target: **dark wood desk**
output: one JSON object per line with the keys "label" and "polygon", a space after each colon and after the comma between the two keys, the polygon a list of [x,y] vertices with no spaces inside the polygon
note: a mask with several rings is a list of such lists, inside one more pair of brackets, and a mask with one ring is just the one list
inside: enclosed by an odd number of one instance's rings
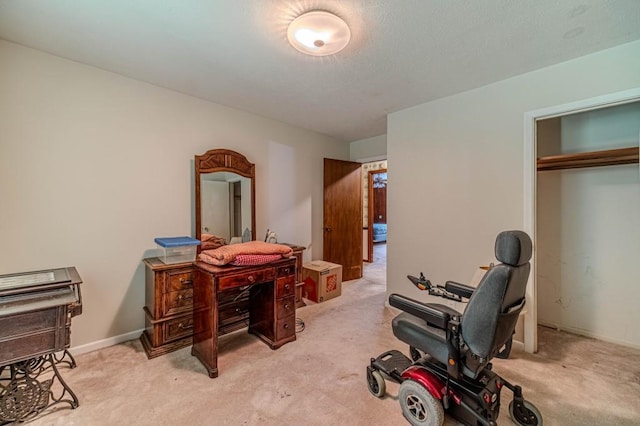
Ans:
{"label": "dark wood desk", "polygon": [[[140,338],[143,348],[150,359],[184,347],[192,345],[193,323],[193,287],[195,263],[189,262],[174,264],[165,264],[158,257],[143,259],[145,266],[145,304],[143,308],[145,315],[145,329]],[[294,244],[285,244],[293,248],[293,255],[296,260],[296,284],[295,299],[296,309],[306,306],[302,298],[302,255],[305,248]]]}
{"label": "dark wood desk", "polygon": [[259,266],[241,267],[227,266],[219,267],[200,262],[195,262],[194,273],[193,300],[193,338],[192,355],[196,356],[205,367],[211,379],[218,376],[217,356],[218,352],[218,337],[225,334],[248,326],[248,332],[255,335],[265,342],[271,349],[276,349],[289,342],[296,340],[295,327],[295,306],[296,258],[289,258]]}

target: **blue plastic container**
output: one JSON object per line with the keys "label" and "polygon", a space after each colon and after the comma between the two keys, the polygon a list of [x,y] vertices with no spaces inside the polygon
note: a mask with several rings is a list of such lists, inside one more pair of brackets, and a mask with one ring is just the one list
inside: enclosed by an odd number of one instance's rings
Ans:
{"label": "blue plastic container", "polygon": [[158,257],[164,264],[186,263],[195,261],[197,249],[197,246],[201,244],[199,240],[189,237],[184,236],[180,237],[171,237],[155,238],[154,240],[162,253]]}

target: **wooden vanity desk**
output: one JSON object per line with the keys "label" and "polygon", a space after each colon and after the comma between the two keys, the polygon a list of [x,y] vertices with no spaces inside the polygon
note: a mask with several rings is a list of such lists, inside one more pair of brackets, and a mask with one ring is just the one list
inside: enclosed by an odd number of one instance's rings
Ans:
{"label": "wooden vanity desk", "polygon": [[292,257],[263,265],[242,267],[228,266],[219,267],[202,262],[196,262],[194,268],[193,304],[193,339],[192,354],[198,358],[208,371],[209,377],[213,378],[218,376],[218,368],[217,361],[219,336],[235,331],[248,326],[248,332],[255,335],[265,342],[271,349],[276,349],[289,342],[296,340],[295,329],[295,316],[296,258]]}
{"label": "wooden vanity desk", "polygon": [[[211,379],[218,376],[218,356],[219,336],[248,327],[248,332],[257,336],[272,349],[276,349],[289,342],[296,340],[295,328],[296,290],[296,262],[301,262],[303,247],[295,246],[293,257],[282,259],[260,266],[214,266],[197,260],[193,265],[193,338],[192,355],[196,356],[205,367]],[[255,166],[243,154],[227,149],[213,149],[194,157],[195,205],[195,238],[202,241],[202,233],[256,241],[255,196],[256,189]],[[218,209],[212,209],[213,204],[220,208],[219,201],[225,199],[233,200],[223,210],[229,214],[215,216]],[[206,250],[204,243],[198,250]]]}

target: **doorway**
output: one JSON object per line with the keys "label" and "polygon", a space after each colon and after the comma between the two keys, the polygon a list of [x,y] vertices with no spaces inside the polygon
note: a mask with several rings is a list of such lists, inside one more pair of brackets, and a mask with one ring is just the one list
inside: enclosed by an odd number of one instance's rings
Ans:
{"label": "doorway", "polygon": [[362,234],[363,244],[363,261],[370,263],[382,263],[386,266],[387,226],[387,160],[380,160],[378,161],[366,162],[362,164],[363,172],[363,198],[362,202],[363,206]]}
{"label": "doorway", "polygon": [[[343,265],[343,281],[362,277],[364,272],[363,261],[371,265],[375,262],[375,269],[367,268],[368,271],[386,269],[386,232],[381,236],[377,236],[378,242],[373,244],[373,235],[368,231],[374,227],[369,225],[369,192],[375,184],[369,185],[369,172],[386,173],[387,160],[371,161],[362,163],[324,158],[324,215],[323,260]],[[384,210],[379,210],[378,223],[384,223],[384,227],[377,226],[386,230],[386,177],[381,174],[376,180],[376,187],[384,183],[384,199],[378,197],[384,206]]]}
{"label": "doorway", "polygon": [[[599,167],[598,174],[605,171],[612,164],[622,164],[617,153],[625,153],[628,148],[602,149],[571,149],[563,151],[552,147],[561,145],[557,133],[562,124],[560,120],[594,111],[611,111],[619,106],[640,101],[640,90],[635,89],[601,97],[545,109],[525,114],[525,210],[525,231],[531,235],[536,249],[532,261],[532,271],[527,289],[527,298],[531,303],[524,316],[524,345],[527,352],[537,352],[537,328],[541,306],[539,297],[549,297],[549,283],[544,282],[553,272],[548,257],[553,250],[549,236],[556,238],[560,229],[553,231],[548,228],[562,224],[562,229],[573,227],[585,217],[593,214],[592,209],[582,209],[578,214],[559,222],[549,220],[554,216],[553,211],[539,211],[545,206],[557,206],[559,200],[558,196],[560,191],[554,183],[558,178],[546,175],[541,178],[539,168],[559,166],[554,170],[570,169],[568,178],[561,188],[574,185],[579,173],[573,170],[586,164],[592,165],[595,157],[595,165],[608,167]],[[609,284],[601,280],[597,285],[587,288],[583,277],[581,290],[577,292],[573,302],[578,303],[586,298],[592,298],[590,315],[594,321],[601,310],[604,295],[598,293],[606,293],[610,299],[615,293],[605,289]],[[581,261],[587,258],[598,261],[605,256],[596,256],[592,253],[585,257],[583,251],[599,247],[598,243],[590,240],[599,231],[591,226],[577,231],[571,228],[572,233],[580,236],[580,252],[574,252],[573,257]],[[594,192],[579,186],[579,192],[574,187],[569,192],[574,199],[578,193],[591,198]],[[568,310],[576,309],[576,305],[561,307],[568,301],[558,297],[556,303],[564,316]],[[635,163],[638,163],[638,132],[635,132],[635,141],[631,144],[635,151]],[[583,264],[582,269],[592,275],[596,272],[591,264],[587,269]],[[553,264],[559,267],[568,259],[557,258]],[[547,190],[546,199],[539,199],[542,190]],[[561,280],[553,280],[556,286],[561,285],[565,278]],[[615,218],[606,222],[610,225],[615,223]],[[598,203],[599,208],[608,203]],[[637,164],[633,173],[638,174]],[[547,192],[550,188],[557,193]],[[628,140],[622,145],[629,145]]]}
{"label": "doorway", "polygon": [[368,212],[367,223],[368,235],[367,246],[369,262],[373,262],[378,261],[377,257],[383,256],[383,251],[385,260],[386,258],[387,228],[387,168],[367,172],[368,174]]}

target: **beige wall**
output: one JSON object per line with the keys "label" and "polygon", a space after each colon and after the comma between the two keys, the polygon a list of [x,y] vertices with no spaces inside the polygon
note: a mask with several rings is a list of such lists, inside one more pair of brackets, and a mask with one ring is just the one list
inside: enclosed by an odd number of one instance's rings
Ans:
{"label": "beige wall", "polygon": [[523,178],[524,113],[530,111],[629,89],[640,86],[640,42],[634,42],[573,60],[391,114],[388,118],[387,147],[388,170],[392,187],[388,195],[389,227],[387,269],[388,293],[395,292],[426,300],[425,294],[412,286],[405,276],[423,271],[434,283],[442,283],[446,280],[469,281],[478,265],[484,265],[493,260],[493,246],[497,232],[511,228],[523,228],[524,217]]}
{"label": "beige wall", "polygon": [[193,156],[214,148],[227,148],[239,151],[257,166],[257,236],[263,236],[267,228],[277,231],[279,240],[307,246],[306,258],[320,258],[322,251],[322,157],[349,159],[349,145],[332,138],[157,87],[0,40],[0,237],[0,274],[74,265],[83,278],[84,313],[72,323],[72,346],[97,344],[100,340],[135,332],[143,327],[144,275],[141,259],[155,254],[154,237],[191,235],[193,226]]}
{"label": "beige wall", "polygon": [[350,142],[350,157],[352,161],[367,162],[385,159],[387,152],[387,139],[386,134]]}

